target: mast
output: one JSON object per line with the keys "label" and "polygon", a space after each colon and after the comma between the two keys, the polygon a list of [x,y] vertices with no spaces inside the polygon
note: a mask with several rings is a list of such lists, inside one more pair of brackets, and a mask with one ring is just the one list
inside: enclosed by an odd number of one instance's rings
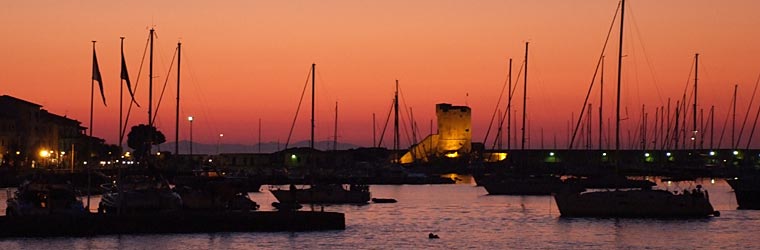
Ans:
{"label": "mast", "polygon": [[177,90],[176,101],[175,124],[175,155],[179,155],[179,123],[180,101],[180,73],[181,51],[181,42],[178,42],[177,47]]}
{"label": "mast", "polygon": [[700,109],[699,118],[700,118],[699,125],[700,123],[699,130],[704,132],[700,133],[700,138],[699,149],[704,149],[705,130],[704,126],[705,127],[704,123],[705,121],[704,113],[704,109]]}
{"label": "mast", "polygon": [[261,153],[261,118],[259,118],[258,121],[258,137],[257,135],[258,141],[258,153]]}
{"label": "mast", "polygon": [[592,104],[590,103],[588,104],[587,117],[587,124],[588,122],[587,129],[587,138],[586,149],[589,150],[592,148]]}
{"label": "mast", "polygon": [[314,111],[315,103],[315,62],[314,64],[313,62],[311,72],[312,70],[312,87],[311,100],[312,98],[311,105],[311,121],[310,136],[310,140],[309,147],[314,150],[314,137],[315,121],[314,117],[315,109]]}
{"label": "mast", "polygon": [[152,150],[153,140],[153,131],[152,133],[153,125],[152,106],[153,98],[152,100],[153,92],[153,56],[154,34],[154,30],[155,29],[151,28],[149,34],[150,47],[149,68],[149,94],[148,117],[148,127],[149,125],[148,134],[148,155]]}
{"label": "mast", "polygon": [[523,107],[522,128],[522,136],[521,149],[524,150],[525,148],[525,140],[526,142],[525,135],[526,116],[527,94],[527,82],[528,76],[527,78],[528,66],[528,42],[526,42],[525,45],[525,55],[524,62],[525,60],[524,75],[524,84],[523,103]]}
{"label": "mast", "polygon": [[714,105],[712,105],[710,111],[710,133],[710,148],[712,151],[713,147],[714,131]]}
{"label": "mast", "polygon": [[641,117],[642,120],[641,121],[641,147],[642,150],[646,150],[646,136],[647,120],[647,116],[645,110],[645,106],[646,105],[642,104]]}
{"label": "mast", "polygon": [[[119,114],[119,121],[118,142],[119,154],[123,153],[122,152],[123,132],[123,125],[124,127],[123,120],[123,88],[124,82],[123,77],[121,80],[120,78],[120,83]],[[122,59],[123,57],[123,42],[125,38],[126,37],[120,37],[120,47],[122,55]]]}
{"label": "mast", "polygon": [[506,110],[507,116],[507,150],[511,150],[511,112],[512,90],[512,58],[509,58],[509,67],[508,80],[509,84],[508,97],[507,112]]}
{"label": "mast", "polygon": [[[152,124],[153,119],[152,118],[152,104],[153,98],[152,100],[153,92],[153,56],[154,34],[154,30],[152,27],[149,32],[150,49],[149,56],[149,94],[148,117],[148,125],[152,127],[153,123]],[[148,137],[151,138],[153,137]]]}
{"label": "mast", "polygon": [[736,148],[735,139],[735,133],[736,113],[736,99],[738,88],[738,84],[735,84],[733,99],[733,103],[732,107],[733,109],[732,128],[731,137],[732,135],[731,142],[731,146],[732,148]]}
{"label": "mast", "polygon": [[656,107],[655,112],[654,122],[653,126],[654,134],[652,144],[652,149],[655,150],[656,150],[659,133],[659,127],[658,127],[660,116],[660,107]]}
{"label": "mast", "polygon": [[603,118],[603,96],[604,90],[603,92],[604,82],[604,55],[602,55],[601,67],[600,86],[600,92],[599,113],[599,137],[598,139],[599,143],[598,148],[599,146],[599,150],[602,150]]}
{"label": "mast", "polygon": [[372,113],[372,123],[373,141],[373,148],[376,144],[376,123],[375,118],[376,120],[375,113]]}
{"label": "mast", "polygon": [[693,128],[692,133],[693,131],[692,139],[693,149],[696,150],[696,137],[698,132],[697,127],[697,95],[698,71],[699,53],[695,53],[695,67],[694,88],[694,92],[693,113]]}
{"label": "mast", "polygon": [[333,151],[337,151],[337,144],[338,120],[338,103],[336,100],[335,107],[335,115],[334,130]]}
{"label": "mast", "polygon": [[675,143],[674,147],[676,151],[677,150],[679,149],[679,141],[680,139],[679,134],[679,130],[680,112],[682,112],[683,111],[679,108],[683,107],[678,103],[681,101],[677,101],[676,103],[675,114],[675,122],[674,139]]}
{"label": "mast", "polygon": [[503,131],[502,133],[503,127],[504,117],[501,112],[500,107],[497,111],[498,116],[497,117],[499,125],[497,132],[497,146],[498,150],[501,150],[502,149],[503,139]]}
{"label": "mast", "polygon": [[410,124],[412,132],[412,140],[411,144],[415,144],[417,143],[417,139],[416,126],[412,107],[409,107],[410,120]]}
{"label": "mast", "polygon": [[398,109],[399,105],[398,100],[398,80],[396,80],[395,88],[394,101],[394,143],[393,147],[394,153],[394,161],[397,161],[396,157],[397,151],[400,147],[399,126],[399,122]]}
{"label": "mast", "polygon": [[666,124],[667,126],[664,131],[665,131],[664,136],[665,136],[663,140],[663,149],[670,149],[671,131],[670,133],[671,125],[671,100],[672,99],[668,98],[667,107],[667,114],[666,116],[667,120]]}
{"label": "mast", "polygon": [[624,19],[625,7],[625,0],[621,0],[621,12],[619,41],[618,60],[617,79],[616,118],[615,140],[616,162],[616,166],[618,165],[620,145],[620,107],[621,85],[621,77],[622,61],[623,53],[622,55],[623,45]]}

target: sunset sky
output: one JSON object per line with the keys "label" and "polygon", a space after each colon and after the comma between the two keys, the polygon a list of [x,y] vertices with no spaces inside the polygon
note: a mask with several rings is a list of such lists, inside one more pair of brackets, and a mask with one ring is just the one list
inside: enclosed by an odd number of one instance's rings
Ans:
{"label": "sunset sky", "polygon": [[[0,12],[0,93],[38,103],[49,111],[81,121],[83,126],[89,126],[89,94],[92,65],[92,40],[98,40],[96,45],[108,106],[96,99],[94,135],[116,144],[118,130],[120,67],[119,37],[125,36],[125,54],[133,85],[136,81],[150,26],[156,28],[154,96],[156,100],[165,81],[169,81],[156,126],[174,142],[175,70],[166,75],[178,41],[182,41],[182,96],[180,141],[189,139],[187,116],[194,115],[193,136],[197,142],[215,143],[223,132],[222,143],[256,144],[259,118],[263,123],[261,140],[285,142],[312,62],[317,66],[316,140],[332,140],[335,103],[339,102],[339,141],[364,146],[372,145],[372,114],[376,113],[378,126],[383,124],[392,102],[394,81],[398,78],[403,96],[401,107],[412,107],[420,132],[429,134],[431,119],[435,120],[435,104],[443,102],[472,107],[473,141],[482,141],[507,75],[507,60],[513,57],[514,77],[523,61],[525,42],[530,42],[528,90],[529,147],[540,148],[542,129],[544,146],[566,148],[569,120],[578,116],[618,2],[614,0],[567,1],[563,0],[518,1],[514,0],[457,1],[439,0],[398,1],[359,1],[339,0],[317,1],[50,1],[2,1]],[[735,84],[739,84],[737,123],[742,121],[760,71],[760,14],[760,2],[752,0],[628,0],[626,9],[622,96],[624,140],[629,129],[634,134],[640,121],[641,104],[645,104],[652,124],[656,107],[680,100],[687,85],[693,83],[694,54],[699,52],[699,109],[716,108],[716,141],[728,112]],[[607,50],[605,69],[605,115],[613,122],[618,29],[616,24]],[[147,121],[147,59],[140,75],[137,100],[144,107],[133,110],[130,126]],[[304,101],[292,141],[309,139],[309,99]],[[522,80],[513,104],[520,118],[522,111]],[[599,89],[592,91],[594,118],[598,107]],[[751,123],[759,103],[757,99],[749,119]],[[727,130],[723,145],[731,141]]]}

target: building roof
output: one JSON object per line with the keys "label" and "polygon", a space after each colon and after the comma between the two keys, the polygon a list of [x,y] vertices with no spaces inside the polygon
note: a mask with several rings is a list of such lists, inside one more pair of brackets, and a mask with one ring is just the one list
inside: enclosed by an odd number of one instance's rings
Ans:
{"label": "building roof", "polygon": [[0,97],[0,101],[6,101],[19,104],[36,107],[42,107],[41,105],[24,100],[14,97],[7,95],[3,95],[1,96]]}

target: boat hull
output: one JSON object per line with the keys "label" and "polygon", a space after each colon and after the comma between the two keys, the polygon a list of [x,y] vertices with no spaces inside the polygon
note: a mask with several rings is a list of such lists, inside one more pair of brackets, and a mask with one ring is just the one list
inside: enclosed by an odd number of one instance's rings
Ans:
{"label": "boat hull", "polygon": [[575,192],[561,192],[554,195],[559,210],[562,217],[623,217],[646,218],[668,218],[691,217],[706,217],[717,214],[710,203],[706,193],[692,194],[675,194],[662,190],[616,190],[614,191],[603,191],[579,193]]}
{"label": "boat hull", "polygon": [[293,187],[290,189],[282,189],[270,190],[270,191],[280,203],[294,203],[317,204],[367,204],[370,200],[370,192],[367,190],[356,190],[352,189],[348,190],[339,187],[335,188],[314,188],[292,189]]}
{"label": "boat hull", "polygon": [[752,178],[732,179],[727,180],[728,184],[733,188],[736,198],[738,206],[738,209],[749,209],[756,210],[760,209],[760,184],[756,181],[760,181],[756,176]]}
{"label": "boat hull", "polygon": [[505,178],[497,179],[494,177],[477,180],[478,184],[485,188],[489,195],[550,195],[561,187],[562,183],[559,177],[549,176],[510,176]]}

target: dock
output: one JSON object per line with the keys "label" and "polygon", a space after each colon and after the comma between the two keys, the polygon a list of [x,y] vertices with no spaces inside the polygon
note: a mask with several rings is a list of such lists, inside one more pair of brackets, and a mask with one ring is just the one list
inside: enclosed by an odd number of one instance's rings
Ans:
{"label": "dock", "polygon": [[101,214],[65,215],[23,216],[16,217],[0,216],[0,237],[32,237],[81,236],[109,235],[120,234],[148,234],[238,232],[306,231],[345,230],[345,214],[335,212],[297,211],[278,212],[274,211],[234,212],[183,212],[176,212],[118,215]]}

